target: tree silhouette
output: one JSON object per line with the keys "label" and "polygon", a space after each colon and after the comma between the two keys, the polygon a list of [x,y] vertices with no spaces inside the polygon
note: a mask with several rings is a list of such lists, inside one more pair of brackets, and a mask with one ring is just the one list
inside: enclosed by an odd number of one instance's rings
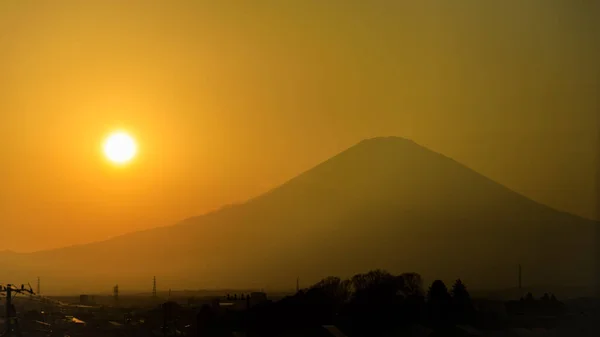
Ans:
{"label": "tree silhouette", "polygon": [[414,273],[404,273],[399,276],[403,279],[403,287],[402,291],[405,297],[415,296],[420,297],[424,296],[423,285],[423,281],[421,275]]}
{"label": "tree silhouette", "polygon": [[397,281],[396,277],[386,271],[382,270],[373,270],[363,274],[358,274],[352,277],[351,282],[355,292],[356,293],[363,291],[366,291],[374,289],[384,284],[390,284]]}
{"label": "tree silhouette", "polygon": [[454,284],[451,291],[451,294],[453,298],[462,297],[466,296],[467,298],[469,295],[466,288],[466,287],[462,281],[463,280],[457,279]]}
{"label": "tree silhouette", "polygon": [[401,291],[404,285],[404,281],[402,277],[393,275],[383,270],[375,270],[365,273],[356,275],[351,278],[350,282],[352,293],[342,315],[346,320],[346,322],[357,335],[362,336],[378,336],[389,332],[402,316],[402,296]]}
{"label": "tree silhouette", "polygon": [[342,280],[337,277],[328,277],[313,285],[310,289],[314,290],[317,289],[323,292],[330,299],[338,304],[341,304],[345,302],[350,298],[351,290],[351,284],[349,280]]}
{"label": "tree silhouette", "polygon": [[[308,288],[274,303],[253,307],[243,314],[248,337],[273,337],[285,332],[306,333],[315,327],[332,324],[356,337],[374,337],[389,336],[403,326],[421,321],[425,306],[425,298],[423,294],[421,276],[415,273],[408,273],[397,276],[382,270],[374,270],[366,273],[358,274],[349,279],[341,279],[337,277],[327,277]],[[442,282],[445,293],[449,295]]]}
{"label": "tree silhouette", "polygon": [[470,296],[464,283],[459,279],[458,279],[453,286],[451,293],[452,293],[452,311],[454,318],[455,322],[460,323],[471,323],[474,319],[475,314],[475,310],[471,300]]}
{"label": "tree silhouette", "polygon": [[450,295],[446,286],[444,282],[440,280],[435,280],[430,287],[427,296],[428,301],[432,302],[439,301],[444,301],[449,300],[450,296]]}
{"label": "tree silhouette", "polygon": [[432,326],[439,328],[448,326],[450,322],[451,303],[451,297],[446,286],[443,281],[437,280],[432,283],[427,296],[428,317]]}

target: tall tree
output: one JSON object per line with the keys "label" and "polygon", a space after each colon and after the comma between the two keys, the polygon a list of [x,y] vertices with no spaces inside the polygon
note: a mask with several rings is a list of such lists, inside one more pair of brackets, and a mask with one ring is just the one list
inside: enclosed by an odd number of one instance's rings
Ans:
{"label": "tall tree", "polygon": [[475,314],[475,310],[470,296],[464,283],[459,279],[454,283],[451,291],[452,295],[452,311],[454,320],[458,323],[472,323],[474,319]]}
{"label": "tall tree", "polygon": [[337,277],[328,277],[313,285],[309,290],[309,292],[319,291],[326,298],[328,303],[332,306],[333,310],[337,311],[341,306],[349,300],[351,292],[351,284],[349,280],[342,280]]}
{"label": "tall tree", "polygon": [[352,287],[354,291],[348,307],[348,315],[351,319],[351,324],[358,335],[368,335],[377,336],[389,331],[400,316],[401,296],[400,291],[403,286],[403,279],[399,277],[382,270],[374,270],[364,274],[358,274],[351,278]]}
{"label": "tall tree", "polygon": [[403,279],[403,287],[402,291],[405,297],[416,296],[420,297],[424,295],[423,285],[423,281],[421,275],[413,272],[414,273],[404,273],[399,276]]}
{"label": "tall tree", "polygon": [[401,292],[404,297],[404,299],[401,310],[401,318],[408,324],[414,324],[422,321],[425,302],[425,293],[423,287],[423,281],[421,275],[417,273],[404,273],[400,275],[403,281],[402,285],[403,285]]}
{"label": "tall tree", "polygon": [[428,319],[429,317],[430,322],[434,327],[438,328],[447,326],[450,322],[451,303],[451,297],[446,286],[442,280],[435,280],[429,289],[427,297]]}

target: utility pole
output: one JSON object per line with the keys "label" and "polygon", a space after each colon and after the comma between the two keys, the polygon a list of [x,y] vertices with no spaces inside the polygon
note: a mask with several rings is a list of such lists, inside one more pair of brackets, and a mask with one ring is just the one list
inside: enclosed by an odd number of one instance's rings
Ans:
{"label": "utility pole", "polygon": [[162,304],[163,308],[163,327],[162,325],[163,331],[163,336],[167,337],[166,336],[168,335],[168,328],[169,308],[169,302],[167,302]]}
{"label": "utility pole", "polygon": [[156,280],[156,277],[154,276],[153,280],[153,284],[152,297],[155,298],[157,297]]}
{"label": "utility pole", "polygon": [[28,293],[32,295],[35,295],[30,286],[27,290],[24,285],[19,288],[11,284],[4,286],[0,285],[0,292],[6,292],[6,327],[4,333],[0,336],[4,337],[15,336],[19,336],[21,335],[18,329],[18,323],[16,320],[16,311],[12,303],[12,299],[13,293],[17,294],[21,294]]}
{"label": "utility pole", "polygon": [[10,283],[6,289],[6,326],[4,336],[6,336],[10,335],[14,332],[13,327],[13,321],[14,319],[12,313],[12,285],[11,286]]}

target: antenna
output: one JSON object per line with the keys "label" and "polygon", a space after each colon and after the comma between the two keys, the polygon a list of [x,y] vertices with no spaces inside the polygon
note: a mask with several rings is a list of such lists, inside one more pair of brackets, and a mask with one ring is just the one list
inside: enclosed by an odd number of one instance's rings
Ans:
{"label": "antenna", "polygon": [[119,288],[118,285],[115,285],[113,289],[113,296],[116,304],[117,303],[118,303],[119,292]]}
{"label": "antenna", "polygon": [[154,276],[153,280],[153,284],[152,297],[155,298],[157,297],[156,280],[156,277]]}

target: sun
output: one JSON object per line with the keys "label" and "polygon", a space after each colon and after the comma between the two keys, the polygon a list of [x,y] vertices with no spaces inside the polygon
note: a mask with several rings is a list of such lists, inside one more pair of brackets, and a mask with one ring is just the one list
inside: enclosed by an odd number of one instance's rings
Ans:
{"label": "sun", "polygon": [[106,140],[103,147],[104,153],[108,160],[114,163],[119,164],[124,164],[132,160],[135,156],[137,152],[137,146],[134,139],[130,135],[122,131],[118,131],[120,132],[115,132],[109,135]]}

